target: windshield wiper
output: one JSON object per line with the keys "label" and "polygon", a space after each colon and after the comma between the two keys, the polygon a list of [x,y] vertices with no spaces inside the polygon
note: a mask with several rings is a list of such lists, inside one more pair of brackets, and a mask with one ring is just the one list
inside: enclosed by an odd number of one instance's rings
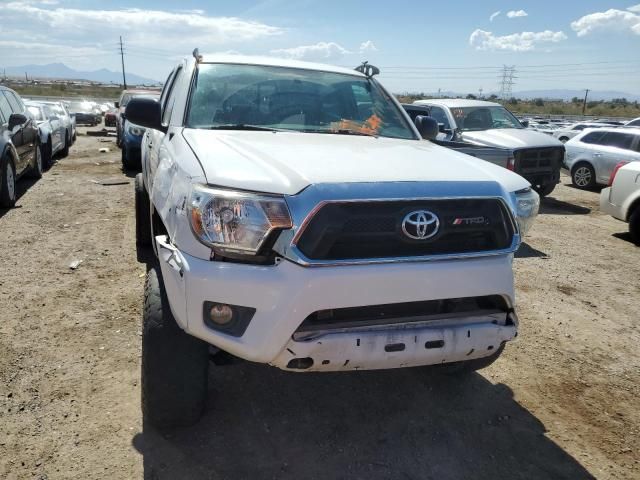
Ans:
{"label": "windshield wiper", "polygon": [[310,133],[333,134],[346,135],[365,136],[376,137],[379,135],[353,130],[347,129],[325,130],[307,129],[303,132]]}
{"label": "windshield wiper", "polygon": [[277,132],[282,130],[274,128],[262,126],[245,124],[226,124],[222,125],[218,125],[206,127],[211,130],[236,130],[259,131],[272,131]]}

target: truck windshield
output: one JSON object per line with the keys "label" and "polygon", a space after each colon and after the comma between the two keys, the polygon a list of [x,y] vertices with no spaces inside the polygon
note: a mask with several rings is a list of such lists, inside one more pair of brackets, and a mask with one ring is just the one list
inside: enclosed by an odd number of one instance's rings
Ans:
{"label": "truck windshield", "polygon": [[209,129],[252,128],[286,130],[317,133],[367,135],[408,139],[417,139],[401,112],[376,83],[361,76],[302,69],[253,65],[227,64],[200,64],[198,69],[189,104],[187,127]]}
{"label": "truck windshield", "polygon": [[494,129],[513,128],[524,128],[520,122],[507,110],[503,107],[499,106],[492,106],[486,107],[470,107],[452,108],[451,110],[458,128],[460,131],[478,131]]}

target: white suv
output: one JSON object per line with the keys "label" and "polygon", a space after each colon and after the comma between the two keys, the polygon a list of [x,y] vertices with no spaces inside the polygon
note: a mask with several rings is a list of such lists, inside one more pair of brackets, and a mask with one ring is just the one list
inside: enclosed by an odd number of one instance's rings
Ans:
{"label": "white suv", "polygon": [[209,354],[233,356],[295,372],[363,370],[446,364],[453,369],[474,370],[492,363],[517,333],[512,261],[522,235],[537,214],[539,198],[523,178],[507,170],[420,140],[437,134],[438,125],[429,117],[418,117],[415,126],[394,98],[373,78],[376,68],[365,65],[359,71],[302,62],[245,57],[203,56],[194,51],[194,57],[180,63],[169,76],[160,99],[133,99],[125,109],[128,120],[148,128],[142,142],[142,172],[136,179],[137,242],[140,254],[150,245],[155,253],[146,281],[142,344],[143,410],[147,421],[163,426],[196,422],[206,399]]}
{"label": "white suv", "polygon": [[615,166],[622,161],[634,162],[640,160],[640,128],[635,127],[610,128],[589,129],[565,143],[566,152],[565,161],[566,168],[570,171],[573,183],[577,188],[593,188],[596,184],[607,185]]}
{"label": "white suv", "polygon": [[600,209],[615,218],[629,223],[629,231],[633,240],[636,244],[640,245],[640,162],[627,163],[621,162],[614,170],[611,179],[609,188],[602,189],[600,197]]}

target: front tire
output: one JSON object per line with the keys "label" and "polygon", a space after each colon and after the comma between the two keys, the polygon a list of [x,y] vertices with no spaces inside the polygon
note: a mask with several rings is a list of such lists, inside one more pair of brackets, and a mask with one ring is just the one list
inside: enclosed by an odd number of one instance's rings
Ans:
{"label": "front tire", "polygon": [[43,161],[42,148],[40,143],[37,143],[35,147],[34,156],[34,162],[29,171],[28,176],[29,178],[38,179],[42,178],[43,172]]}
{"label": "front tire", "polygon": [[64,158],[68,157],[69,153],[70,143],[71,143],[70,136],[68,132],[66,132],[65,135],[65,145],[63,149],[62,149],[59,157]]}
{"label": "front tire", "polygon": [[11,160],[5,155],[0,161],[0,167],[1,171],[0,180],[1,180],[0,187],[0,208],[14,208],[16,201],[16,177],[15,168]]}
{"label": "front tire", "polygon": [[589,164],[585,162],[578,163],[573,169],[571,173],[573,185],[581,189],[590,189],[596,186],[595,172],[594,168]]}
{"label": "front tire", "polygon": [[634,210],[631,214],[629,218],[629,232],[631,236],[633,241],[636,245],[640,246],[640,206],[636,206]]}
{"label": "front tire", "polygon": [[138,249],[151,247],[152,242],[152,238],[150,214],[150,201],[143,182],[142,173],[138,173],[135,178],[135,204],[136,226],[136,243]]}
{"label": "front tire", "polygon": [[144,420],[154,426],[161,429],[191,425],[197,422],[204,411],[207,395],[208,365],[208,344],[184,332],[177,324],[171,312],[162,280],[157,267],[153,267],[148,271],[145,286],[142,343],[142,410]]}
{"label": "front tire", "polygon": [[540,197],[545,197],[551,194],[554,190],[556,186],[556,184],[545,184],[547,185],[542,185],[538,187],[534,187],[534,190],[538,193]]}

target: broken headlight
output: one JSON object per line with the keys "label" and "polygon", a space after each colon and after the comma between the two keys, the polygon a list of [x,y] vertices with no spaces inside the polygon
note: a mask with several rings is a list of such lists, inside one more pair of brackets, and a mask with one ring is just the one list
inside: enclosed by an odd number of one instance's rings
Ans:
{"label": "broken headlight", "polygon": [[133,136],[141,136],[145,133],[145,129],[146,128],[135,125],[130,125],[132,124],[128,125],[128,133]]}
{"label": "broken headlight", "polygon": [[519,228],[521,236],[524,236],[530,229],[538,213],[540,202],[540,197],[531,187],[515,192],[516,214]]}
{"label": "broken headlight", "polygon": [[256,255],[271,232],[278,229],[292,228],[291,218],[287,206],[283,197],[224,190],[210,188],[198,185],[193,187],[190,202],[190,222],[194,233],[199,241],[221,253],[240,253]]}

